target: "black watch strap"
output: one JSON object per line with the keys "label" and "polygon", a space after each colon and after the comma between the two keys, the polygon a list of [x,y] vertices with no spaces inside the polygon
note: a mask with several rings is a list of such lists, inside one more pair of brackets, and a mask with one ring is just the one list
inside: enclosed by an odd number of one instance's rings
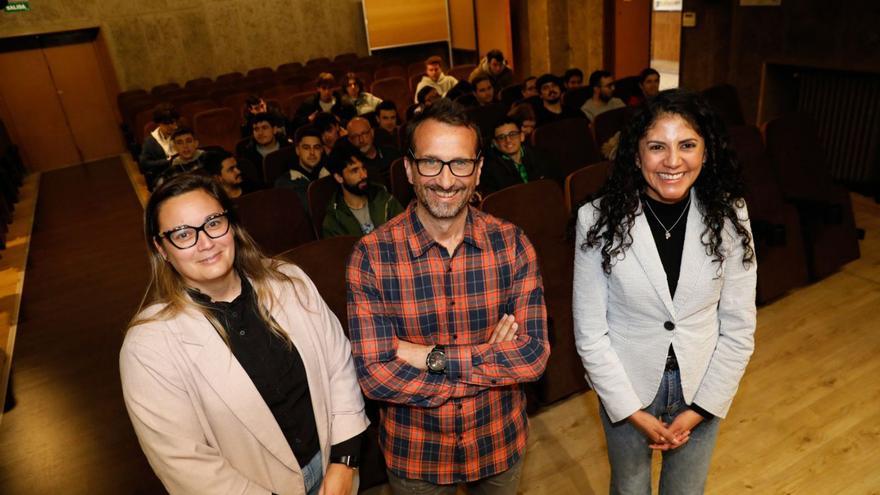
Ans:
{"label": "black watch strap", "polygon": [[331,456],[329,460],[330,463],[334,463],[341,464],[345,465],[350,468],[357,469],[359,466],[359,460],[358,456],[348,455],[342,456]]}

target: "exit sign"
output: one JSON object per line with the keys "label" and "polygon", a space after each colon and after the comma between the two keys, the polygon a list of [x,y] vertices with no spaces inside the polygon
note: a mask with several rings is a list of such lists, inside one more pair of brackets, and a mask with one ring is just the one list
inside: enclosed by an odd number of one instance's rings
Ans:
{"label": "exit sign", "polygon": [[5,12],[17,12],[30,11],[30,6],[28,0],[11,0],[5,8]]}

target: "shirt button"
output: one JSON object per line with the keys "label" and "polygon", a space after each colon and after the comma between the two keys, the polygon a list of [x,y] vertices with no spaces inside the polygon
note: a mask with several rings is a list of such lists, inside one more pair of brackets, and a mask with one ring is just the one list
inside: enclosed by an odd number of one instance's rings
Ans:
{"label": "shirt button", "polygon": [[495,379],[491,379],[491,383],[493,384],[497,384],[497,380]]}
{"label": "shirt button", "polygon": [[452,340],[457,340],[457,334],[453,334],[452,338],[454,339]]}
{"label": "shirt button", "polygon": [[450,306],[454,306],[455,305],[455,301],[451,301],[450,304]]}
{"label": "shirt button", "polygon": [[675,325],[674,323],[670,321],[666,321],[663,325],[666,330],[671,331],[675,329]]}
{"label": "shirt button", "polygon": [[243,329],[239,331],[239,335],[244,336],[246,333],[247,332]]}
{"label": "shirt button", "polygon": [[238,317],[238,313],[234,311],[231,314],[231,315],[233,318],[237,318]]}
{"label": "shirt button", "polygon": [[460,411],[461,410],[463,409],[463,405],[462,404],[458,404],[457,407]]}

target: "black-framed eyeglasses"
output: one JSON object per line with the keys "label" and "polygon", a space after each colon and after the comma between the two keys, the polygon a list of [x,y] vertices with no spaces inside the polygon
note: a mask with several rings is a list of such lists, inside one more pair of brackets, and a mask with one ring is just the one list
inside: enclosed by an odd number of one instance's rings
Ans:
{"label": "black-framed eyeglasses", "polygon": [[414,163],[419,174],[425,177],[432,177],[440,175],[444,166],[448,167],[451,173],[457,177],[467,177],[472,175],[476,169],[476,165],[480,160],[479,152],[475,158],[456,158],[446,161],[431,157],[427,157],[421,158],[415,157],[413,151],[409,150],[409,159]]}
{"label": "black-framed eyeglasses", "polygon": [[166,238],[176,249],[187,249],[196,245],[198,241],[199,232],[204,232],[209,238],[214,239],[222,237],[229,231],[230,223],[228,216],[228,210],[208,216],[201,226],[195,227],[184,225],[175,228],[161,233],[156,238]]}
{"label": "black-framed eyeglasses", "polygon": [[518,131],[513,131],[503,134],[495,135],[494,138],[496,141],[501,142],[511,139],[515,139],[520,137],[523,131],[517,130]]}

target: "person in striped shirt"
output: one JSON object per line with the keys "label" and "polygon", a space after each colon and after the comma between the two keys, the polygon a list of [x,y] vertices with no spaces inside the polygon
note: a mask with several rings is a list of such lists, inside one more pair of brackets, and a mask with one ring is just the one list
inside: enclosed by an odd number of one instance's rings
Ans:
{"label": "person in striped shirt", "polygon": [[405,170],[417,197],[403,213],[360,240],[349,259],[347,270],[349,330],[359,384],[367,397],[382,403],[379,437],[395,494],[418,493],[454,494],[458,484],[466,484],[471,494],[516,494],[529,429],[522,383],[537,380],[543,373],[550,353],[542,282],[534,249],[520,228],[467,205],[478,183],[482,163],[479,132],[459,105],[443,99],[415,118],[408,127],[408,142],[412,143],[405,159]]}

